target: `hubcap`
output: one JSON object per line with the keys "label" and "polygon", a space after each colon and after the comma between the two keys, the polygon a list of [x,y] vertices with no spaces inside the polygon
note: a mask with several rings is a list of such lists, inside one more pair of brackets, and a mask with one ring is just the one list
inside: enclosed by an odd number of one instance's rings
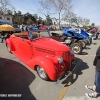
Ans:
{"label": "hubcap", "polygon": [[39,77],[46,78],[46,73],[43,68],[39,67],[37,68],[38,74],[41,76]]}
{"label": "hubcap", "polygon": [[75,53],[78,53],[80,51],[80,47],[78,46],[73,46],[72,49]]}

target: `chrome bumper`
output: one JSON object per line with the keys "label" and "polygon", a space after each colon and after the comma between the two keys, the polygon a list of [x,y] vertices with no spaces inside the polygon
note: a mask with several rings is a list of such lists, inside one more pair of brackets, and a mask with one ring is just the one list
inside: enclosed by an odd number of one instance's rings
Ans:
{"label": "chrome bumper", "polygon": [[[69,70],[67,75],[66,78],[66,79],[74,73],[76,69],[78,64],[78,60],[77,59],[73,62],[72,63],[70,70]],[[58,84],[60,80],[65,74],[67,72],[63,72],[59,77],[56,82],[56,84]],[[73,67],[73,65],[74,65],[74,66]]]}

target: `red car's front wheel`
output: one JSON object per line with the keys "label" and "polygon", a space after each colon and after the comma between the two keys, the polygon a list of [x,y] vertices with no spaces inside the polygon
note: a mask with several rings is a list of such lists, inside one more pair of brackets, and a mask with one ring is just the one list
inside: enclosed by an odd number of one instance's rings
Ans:
{"label": "red car's front wheel", "polygon": [[39,66],[37,66],[36,70],[40,78],[44,80],[49,80],[49,78],[47,74],[43,68]]}
{"label": "red car's front wheel", "polygon": [[6,45],[7,49],[11,54],[11,49],[9,45],[7,43]]}

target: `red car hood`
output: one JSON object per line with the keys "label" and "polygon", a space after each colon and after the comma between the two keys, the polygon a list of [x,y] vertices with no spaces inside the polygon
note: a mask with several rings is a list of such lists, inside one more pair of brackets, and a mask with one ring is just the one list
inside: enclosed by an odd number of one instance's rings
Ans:
{"label": "red car hood", "polygon": [[35,43],[35,45],[40,47],[47,48],[52,50],[61,51],[65,51],[69,52],[70,50],[71,49],[67,46],[57,41],[52,39],[53,38],[41,38],[37,40],[33,40],[33,43]]}

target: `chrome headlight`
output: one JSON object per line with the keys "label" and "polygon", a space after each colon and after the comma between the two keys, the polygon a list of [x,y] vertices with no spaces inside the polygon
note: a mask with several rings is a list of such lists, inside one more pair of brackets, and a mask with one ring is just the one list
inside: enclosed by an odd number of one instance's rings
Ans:
{"label": "chrome headlight", "polygon": [[61,63],[63,62],[63,58],[61,57],[58,58],[58,63],[62,64]]}

